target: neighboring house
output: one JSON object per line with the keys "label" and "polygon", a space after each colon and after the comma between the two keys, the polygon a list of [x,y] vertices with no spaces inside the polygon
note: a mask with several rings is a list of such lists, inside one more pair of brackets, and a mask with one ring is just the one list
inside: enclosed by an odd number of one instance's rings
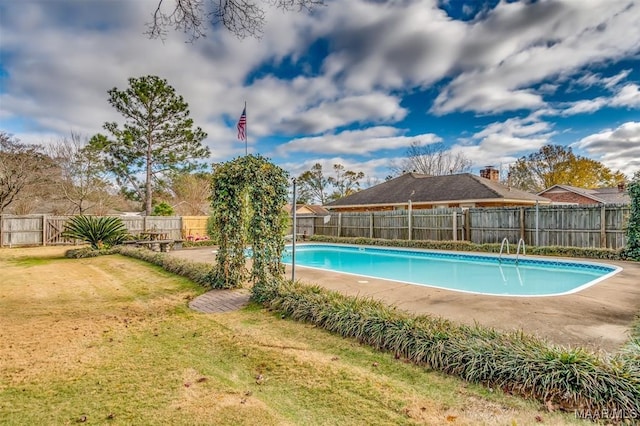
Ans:
{"label": "neighboring house", "polygon": [[[319,205],[298,204],[296,210],[296,215],[314,215],[321,216],[328,215],[330,212],[323,207]],[[291,204],[286,204],[284,208],[287,213],[291,214]]]}
{"label": "neighboring house", "polygon": [[537,203],[545,205],[552,204],[549,199],[533,194],[508,187],[498,182],[499,172],[491,166],[481,170],[481,177],[468,173],[437,176],[432,176],[414,173],[408,173],[380,184],[339,199],[324,206],[328,210],[336,212],[341,211],[371,211],[400,210],[408,208],[410,202],[412,209],[427,209],[449,207],[460,207],[465,208],[482,207],[531,206]]}
{"label": "neighboring house", "polygon": [[537,194],[550,199],[555,204],[575,204],[579,205],[592,204],[630,204],[631,201],[624,183],[620,183],[617,187],[611,188],[603,188],[589,189],[557,184],[550,187]]}

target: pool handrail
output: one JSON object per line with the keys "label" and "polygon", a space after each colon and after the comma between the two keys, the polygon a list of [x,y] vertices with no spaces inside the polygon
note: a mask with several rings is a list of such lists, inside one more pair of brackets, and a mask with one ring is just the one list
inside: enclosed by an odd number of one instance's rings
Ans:
{"label": "pool handrail", "polygon": [[526,255],[526,251],[525,242],[523,238],[520,238],[518,242],[517,249],[516,258],[515,263],[517,264],[518,263],[518,259],[520,252],[520,247],[522,247],[522,252],[523,256]]}
{"label": "pool handrail", "polygon": [[502,239],[499,256],[499,263],[501,263],[501,259],[503,252],[503,250],[506,242],[506,248],[507,254],[510,254],[508,237],[507,239],[506,237]]}

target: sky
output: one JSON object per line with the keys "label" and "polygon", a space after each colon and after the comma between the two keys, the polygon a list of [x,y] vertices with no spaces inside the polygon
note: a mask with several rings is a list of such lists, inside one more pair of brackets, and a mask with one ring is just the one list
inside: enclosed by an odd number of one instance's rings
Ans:
{"label": "sky", "polygon": [[191,42],[180,32],[169,31],[164,40],[148,38],[144,33],[159,0],[0,0],[0,129],[27,143],[52,144],[75,132],[87,138],[102,131],[104,122],[123,120],[107,101],[109,88],[127,89],[128,78],[153,74],[166,79],[187,102],[194,122],[209,134],[204,143],[211,149],[211,162],[224,162],[245,154],[245,143],[237,140],[236,124],[246,101],[248,152],[263,155],[296,177],[319,162],[329,174],[334,163],[367,175],[369,182],[381,181],[405,156],[410,143],[439,144],[471,160],[473,173],[488,165],[504,169],[520,157],[537,151],[545,144],[560,144],[631,177],[640,167],[640,0],[540,0],[536,1],[460,0],[330,0],[310,13],[287,13],[267,8],[263,37],[239,39],[220,27],[209,27],[206,37]]}

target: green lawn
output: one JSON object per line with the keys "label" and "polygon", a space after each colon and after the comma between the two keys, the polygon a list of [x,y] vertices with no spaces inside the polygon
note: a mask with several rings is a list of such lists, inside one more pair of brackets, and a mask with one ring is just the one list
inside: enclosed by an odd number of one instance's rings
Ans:
{"label": "green lawn", "polygon": [[430,371],[308,325],[285,320],[254,305],[240,311],[221,314],[202,314],[188,310],[187,301],[203,291],[192,283],[136,260],[115,255],[86,259],[64,259],[62,248],[0,249],[0,424],[133,424],[300,425],[505,424],[576,424],[573,414],[549,413],[537,404]]}

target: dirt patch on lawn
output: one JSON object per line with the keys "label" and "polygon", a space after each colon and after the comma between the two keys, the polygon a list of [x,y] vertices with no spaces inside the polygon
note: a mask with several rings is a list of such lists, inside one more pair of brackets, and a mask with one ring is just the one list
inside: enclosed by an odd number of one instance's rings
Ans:
{"label": "dirt patch on lawn", "polygon": [[[193,292],[176,292],[156,297],[161,292],[167,292],[167,280],[158,274],[151,273],[146,265],[125,261],[114,261],[113,257],[84,259],[62,259],[67,247],[48,247],[35,249],[4,249],[0,250],[0,280],[2,284],[0,295],[0,357],[8,368],[2,370],[1,383],[19,383],[33,380],[35,376],[67,374],[99,358],[96,346],[105,339],[114,338],[131,327],[147,324],[169,309],[174,309],[177,303],[184,302],[185,297],[193,297]],[[34,250],[37,250],[38,257],[34,259]]]}

